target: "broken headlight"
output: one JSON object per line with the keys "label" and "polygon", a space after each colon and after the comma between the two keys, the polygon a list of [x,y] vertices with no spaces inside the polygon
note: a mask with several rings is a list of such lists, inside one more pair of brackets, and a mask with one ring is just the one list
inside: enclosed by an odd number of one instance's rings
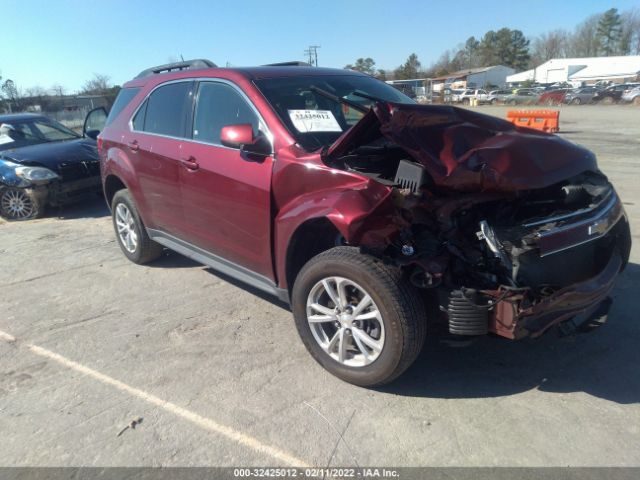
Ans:
{"label": "broken headlight", "polygon": [[16,175],[21,178],[29,181],[33,183],[44,183],[53,180],[59,177],[55,172],[43,167],[36,167],[20,166],[15,169]]}

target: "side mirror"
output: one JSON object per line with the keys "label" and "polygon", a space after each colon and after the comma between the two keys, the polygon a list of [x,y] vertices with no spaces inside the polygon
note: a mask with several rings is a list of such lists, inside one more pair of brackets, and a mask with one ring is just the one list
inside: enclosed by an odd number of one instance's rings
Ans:
{"label": "side mirror", "polygon": [[261,134],[253,136],[253,128],[251,124],[240,124],[236,125],[230,125],[224,126],[221,130],[220,137],[222,145],[232,148],[240,149],[241,152],[254,155],[267,156],[271,154],[271,145],[265,136]]}
{"label": "side mirror", "polygon": [[100,132],[104,127],[106,123],[107,115],[107,110],[103,107],[98,107],[88,112],[84,122],[83,129],[83,136],[91,138],[95,140]]}

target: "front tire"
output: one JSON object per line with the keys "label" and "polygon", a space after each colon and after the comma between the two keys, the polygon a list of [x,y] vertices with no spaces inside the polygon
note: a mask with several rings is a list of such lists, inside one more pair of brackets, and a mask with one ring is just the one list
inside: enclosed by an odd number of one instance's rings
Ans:
{"label": "front tire", "polygon": [[126,189],[118,191],[114,196],[111,204],[112,214],[112,219],[117,241],[123,253],[128,259],[137,264],[143,264],[148,263],[158,258],[162,253],[163,247],[149,238],[145,227],[140,217],[130,192]]}
{"label": "front tire", "polygon": [[5,187],[0,189],[0,212],[2,216],[9,220],[19,221],[37,218],[42,216],[44,212],[44,206],[38,198],[29,190],[22,188]]}
{"label": "front tire", "polygon": [[579,105],[581,104],[581,100],[580,98],[577,98],[573,99],[571,103],[574,105]]}
{"label": "front tire", "polygon": [[351,247],[335,247],[312,258],[302,269],[295,281],[292,293],[292,307],[297,329],[304,344],[314,359],[332,374],[352,384],[370,387],[389,383],[403,373],[414,362],[422,347],[426,333],[426,317],[425,306],[416,289],[404,277],[399,269],[384,264],[376,258],[359,253],[358,249]]}

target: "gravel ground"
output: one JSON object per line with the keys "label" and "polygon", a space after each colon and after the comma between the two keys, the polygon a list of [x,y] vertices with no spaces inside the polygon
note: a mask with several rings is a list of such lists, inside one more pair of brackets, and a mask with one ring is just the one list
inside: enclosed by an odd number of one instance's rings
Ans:
{"label": "gravel ground", "polygon": [[[116,245],[107,210],[100,201],[65,209],[41,220],[19,223],[0,222],[0,299],[0,431],[6,433],[0,449],[0,466],[142,466],[299,465],[492,466],[640,466],[640,361],[637,287],[640,283],[639,196],[640,108],[613,106],[562,107],[560,134],[597,152],[602,169],[617,186],[630,218],[635,242],[630,264],[618,282],[609,323],[594,334],[560,339],[553,335],[518,343],[488,337],[465,349],[450,348],[430,339],[418,361],[399,381],[382,390],[368,390],[345,384],[325,372],[307,355],[297,335],[289,312],[276,303],[172,252],[150,266],[129,264]],[[506,108],[486,106],[476,110],[504,117]],[[132,421],[141,418],[143,423],[122,431]]]}

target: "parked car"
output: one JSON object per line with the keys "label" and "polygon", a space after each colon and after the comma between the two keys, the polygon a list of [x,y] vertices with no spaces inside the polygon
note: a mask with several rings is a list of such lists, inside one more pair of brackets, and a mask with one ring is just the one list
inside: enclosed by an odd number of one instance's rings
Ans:
{"label": "parked car", "polygon": [[621,99],[623,92],[636,86],[640,85],[635,83],[631,83],[629,84],[618,84],[612,85],[603,90],[598,91],[593,97],[593,101],[604,104],[611,104],[619,102]]}
{"label": "parked car", "polygon": [[450,101],[453,103],[457,103],[461,102],[461,96],[464,94],[465,90],[463,89],[451,89]]}
{"label": "parked car", "polygon": [[512,95],[512,90],[506,89],[496,90],[490,91],[487,97],[487,102],[492,104],[503,103],[508,96]]}
{"label": "parked car", "polygon": [[621,101],[628,103],[632,103],[635,105],[640,105],[640,86],[635,87],[625,91],[624,92],[621,97]]}
{"label": "parked car", "polygon": [[541,94],[536,103],[550,106],[555,105],[559,105],[563,103],[566,95],[571,89],[561,88],[563,89],[548,90]]}
{"label": "parked car", "polygon": [[517,90],[509,96],[504,97],[504,103],[509,105],[513,105],[524,104],[529,105],[537,103],[540,94],[531,88],[522,88]]}
{"label": "parked car", "polygon": [[481,89],[467,89],[458,97],[458,101],[466,105],[470,104],[472,99],[476,99],[479,104],[488,103],[488,94],[485,90]]}
{"label": "parked car", "polygon": [[[42,115],[24,113],[18,114],[0,115],[0,215],[11,220],[25,220],[42,216],[47,206],[58,206],[83,199],[89,194],[95,194],[101,191],[99,164],[95,137],[97,130],[91,130],[91,125],[85,122],[85,134],[81,136],[63,125]],[[94,121],[101,117],[106,119],[106,112],[101,109],[93,112]]]}
{"label": "parked car", "polygon": [[601,89],[591,86],[583,87],[567,92],[564,99],[564,103],[576,105],[593,103],[593,96]]}
{"label": "parked car", "polygon": [[[602,321],[606,316],[613,282],[628,260],[631,239],[628,223],[618,196],[589,151],[557,136],[516,127],[507,121],[453,106],[419,105],[384,82],[354,71],[305,67],[217,68],[206,60],[152,67],[124,85],[98,141],[105,198],[111,207],[115,236],[124,256],[139,265],[155,260],[165,246],[291,304],[298,333],[312,357],[333,374],[356,385],[381,385],[399,376],[417,357],[427,333],[442,325],[457,339],[493,333],[511,339],[538,336],[555,325],[575,317],[576,323]],[[359,112],[349,120],[344,111]],[[287,348],[288,339],[274,348]]]}

